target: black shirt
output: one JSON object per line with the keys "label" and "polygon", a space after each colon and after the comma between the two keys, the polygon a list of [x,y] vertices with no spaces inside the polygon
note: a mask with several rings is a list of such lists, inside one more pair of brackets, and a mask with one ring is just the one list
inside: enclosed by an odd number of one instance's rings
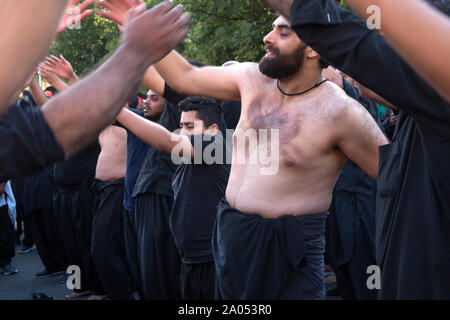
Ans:
{"label": "black shirt", "polygon": [[56,162],[64,159],[64,153],[47,123],[40,109],[36,107],[21,107],[17,105],[12,105],[0,118],[0,181],[6,181],[13,177],[24,177],[41,171]]}
{"label": "black shirt", "polygon": [[[223,140],[209,136],[204,139],[200,136],[190,136],[191,143],[195,147],[195,141],[201,142],[201,150],[202,154],[208,146],[213,147],[216,151],[221,147],[223,157],[217,156],[221,158],[217,163],[207,164],[204,160],[202,164],[195,164],[194,159],[191,160],[192,164],[179,164],[173,178],[172,185],[174,193],[174,205],[169,219],[172,232],[178,249],[182,258],[183,263],[195,264],[213,261],[211,242],[213,229],[217,213],[217,206],[219,202],[225,195],[226,188],[230,171],[230,165],[226,165],[226,146]],[[213,151],[211,156],[215,157],[215,152]],[[195,149],[200,152],[200,147]]]}
{"label": "black shirt", "polygon": [[292,8],[291,25],[299,37],[329,62],[403,111],[400,115],[392,143],[381,147],[379,153],[380,160],[379,165],[376,219],[376,250],[377,262],[381,268],[381,298],[390,299],[450,299],[450,191],[450,167],[448,163],[450,156],[450,105],[431,87],[413,71],[382,37],[372,30],[368,30],[364,21],[352,13],[327,0],[296,0]]}
{"label": "black shirt", "polygon": [[90,185],[95,176],[97,162],[101,149],[97,138],[96,138],[79,152],[68,159],[62,162],[55,164],[54,169],[54,174],[56,185],[64,187],[71,187],[78,186],[83,183]]}
{"label": "black shirt", "polygon": [[[176,165],[172,162],[171,155],[160,151],[150,146],[142,166],[134,188],[133,197],[151,192],[173,197],[173,192],[171,184],[173,175],[176,169]],[[184,97],[178,94],[166,85],[163,96],[166,100],[166,105],[160,119],[159,124],[163,126],[167,129],[172,132],[180,128],[180,113],[178,109],[178,104]]]}
{"label": "black shirt", "polygon": [[[135,208],[135,202],[132,196],[133,191],[142,166],[150,146],[140,139],[134,134],[126,128],[127,132],[127,165],[124,189],[124,196],[123,205],[125,209],[129,211],[134,212]],[[143,117],[145,112],[139,111],[135,109],[130,108],[129,110]]]}
{"label": "black shirt", "polygon": [[236,129],[237,126],[240,119],[241,111],[241,101],[229,100],[227,100],[222,103],[223,113],[223,114],[227,129]]}

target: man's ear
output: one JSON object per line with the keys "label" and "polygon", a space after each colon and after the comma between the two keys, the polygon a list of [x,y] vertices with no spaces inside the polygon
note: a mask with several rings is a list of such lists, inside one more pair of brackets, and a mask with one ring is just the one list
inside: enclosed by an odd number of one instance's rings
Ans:
{"label": "man's ear", "polygon": [[310,47],[308,46],[306,49],[306,54],[307,58],[312,59],[316,58],[317,57],[321,58],[320,57],[320,55],[314,50]]}

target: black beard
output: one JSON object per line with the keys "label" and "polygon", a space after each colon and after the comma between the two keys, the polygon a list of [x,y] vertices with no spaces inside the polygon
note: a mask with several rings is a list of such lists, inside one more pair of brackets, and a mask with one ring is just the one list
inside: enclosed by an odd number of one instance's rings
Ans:
{"label": "black beard", "polygon": [[160,113],[160,114],[148,116],[146,117],[145,118],[153,122],[158,123],[161,117],[162,113]]}
{"label": "black beard", "polygon": [[272,58],[266,56],[262,58],[259,64],[259,69],[261,73],[273,79],[277,79],[279,80],[288,78],[296,74],[301,69],[303,65],[303,61],[305,53],[306,46],[300,46],[294,50],[294,52],[288,55],[284,54],[280,54],[279,50],[270,46],[266,46],[266,48],[273,52],[276,56]]}

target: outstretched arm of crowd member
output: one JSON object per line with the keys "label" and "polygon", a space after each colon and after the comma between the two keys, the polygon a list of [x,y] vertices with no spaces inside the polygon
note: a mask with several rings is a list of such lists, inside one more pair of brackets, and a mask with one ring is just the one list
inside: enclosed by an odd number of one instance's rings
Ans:
{"label": "outstretched arm of crowd member", "polygon": [[68,62],[61,53],[60,59],[53,55],[46,57],[45,62],[44,60],[43,66],[47,71],[53,73],[59,77],[67,81],[71,85],[79,80],[71,65],[69,61]]}
{"label": "outstretched arm of crowd member", "polygon": [[29,85],[30,90],[33,97],[38,106],[41,107],[46,103],[48,99],[47,97],[40,86],[38,80],[33,76],[31,83]]}
{"label": "outstretched arm of crowd member", "polygon": [[86,9],[92,4],[93,0],[86,0],[80,4],[79,4],[81,0],[70,0],[66,9],[64,12],[62,17],[58,26],[57,33],[63,32],[64,31],[71,26],[72,26],[84,19],[95,11]]}
{"label": "outstretched arm of crowd member", "polygon": [[225,67],[215,67],[207,66],[200,68],[192,65],[176,51],[173,51],[155,65],[156,70],[171,87],[180,94],[191,96],[206,96],[218,99],[227,100],[240,100],[240,94],[239,81],[247,71],[248,64],[244,63]]}
{"label": "outstretched arm of crowd member", "polygon": [[0,38],[2,42],[2,50],[0,50],[0,88],[0,115],[5,112],[10,104],[15,98],[16,92],[22,87],[26,80],[42,58],[46,53],[57,31],[57,27],[67,3],[67,0],[42,0],[38,1],[34,0],[2,0],[0,14]]}
{"label": "outstretched arm of crowd member", "polygon": [[340,114],[336,120],[336,127],[337,131],[336,138],[336,143],[340,150],[350,159],[366,172],[372,178],[377,179],[378,173],[379,154],[378,150],[380,146],[389,144],[388,140],[370,114],[362,105],[348,96],[345,111]]}
{"label": "outstretched arm of crowd member", "polygon": [[[187,29],[188,16],[182,12],[180,7],[173,7],[170,3],[164,2],[144,13],[146,6],[142,5],[129,11],[129,21],[125,27],[119,48],[98,70],[48,101],[42,109],[45,118],[66,156],[73,154],[87,144],[108,125],[112,123],[129,98],[136,90],[139,85],[145,71],[152,63],[159,60],[174,48],[186,35]],[[148,30],[155,30],[149,34]]]}
{"label": "outstretched arm of crowd member", "polygon": [[99,15],[110,19],[117,23],[120,29],[124,23],[128,10],[132,8],[136,7],[144,3],[142,0],[105,0],[101,1],[95,0],[99,5],[104,8],[104,10],[96,9],[95,13]]}
{"label": "outstretched arm of crowd member", "polygon": [[[103,10],[96,9],[95,12],[101,16],[108,18],[116,22],[120,29],[121,29],[127,13],[130,9],[137,6],[142,4],[144,2],[141,0],[105,0],[100,2],[97,0],[100,6],[101,6],[105,9]],[[156,71],[152,65],[147,70],[143,78],[142,84],[147,88],[152,90],[158,94],[162,96],[164,92],[165,81]]]}
{"label": "outstretched arm of crowd member", "polygon": [[292,28],[303,41],[316,51],[326,60],[337,68],[377,94],[396,107],[414,117],[427,133],[434,136],[448,136],[448,127],[450,119],[450,111],[447,101],[410,67],[381,35],[374,31],[367,28],[367,23],[354,13],[341,7],[331,0],[294,0],[266,0],[270,2],[294,2],[289,15]]}
{"label": "outstretched arm of crowd member", "polygon": [[148,120],[126,109],[123,109],[118,116],[117,119],[120,123],[142,140],[153,147],[162,152],[171,153],[174,148],[181,143],[181,152],[180,156],[193,156],[193,147],[187,136],[178,134],[172,133],[161,125]]}
{"label": "outstretched arm of crowd member", "polygon": [[[450,103],[450,96],[450,18],[422,0],[397,0],[393,1],[371,0],[346,0],[362,17],[367,18],[377,12],[370,9],[377,5],[380,10],[381,31],[401,56],[429,83]],[[443,4],[446,8],[448,16],[450,13],[449,2]]]}
{"label": "outstretched arm of crowd member", "polygon": [[46,67],[44,63],[41,63],[39,67],[39,74],[43,77],[60,92],[68,88],[68,85],[49,69]]}
{"label": "outstretched arm of crowd member", "polygon": [[154,67],[155,66],[150,66],[146,71],[143,78],[142,83],[142,85],[149,89],[153,90],[156,93],[161,96],[165,95],[164,94],[165,82],[164,80],[159,74]]}

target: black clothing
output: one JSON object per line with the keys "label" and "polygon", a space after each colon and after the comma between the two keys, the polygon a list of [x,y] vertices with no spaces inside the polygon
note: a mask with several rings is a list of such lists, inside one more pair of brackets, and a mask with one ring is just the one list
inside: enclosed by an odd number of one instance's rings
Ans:
{"label": "black clothing", "polygon": [[5,266],[10,264],[12,259],[15,255],[15,237],[14,226],[12,223],[8,213],[8,207],[9,206],[5,205],[0,208],[0,266]]}
{"label": "black clothing", "polygon": [[136,289],[140,299],[142,299],[145,297],[144,292],[142,288],[142,282],[140,274],[139,258],[138,253],[138,240],[136,226],[136,220],[135,211],[124,210],[123,220],[124,234],[125,248],[130,279],[131,279],[133,287]]}
{"label": "black clothing", "polygon": [[54,196],[54,208],[55,216],[62,239],[62,244],[67,255],[68,265],[78,265],[81,269],[81,289],[75,289],[75,292],[82,292],[93,289],[98,288],[98,278],[90,253],[91,242],[94,198],[94,194],[87,182],[78,186],[70,187],[57,186]]}
{"label": "black clothing", "polygon": [[[169,228],[169,217],[173,204],[173,193],[171,182],[176,166],[172,161],[170,154],[164,153],[150,147],[149,148],[136,183],[133,194],[135,200],[136,226],[138,242],[138,254],[142,287],[146,299],[180,299],[179,283],[180,258]],[[166,98],[166,105],[160,119],[159,123],[167,129],[172,132],[179,128],[180,122],[180,113],[177,105],[184,97],[178,94],[166,85],[164,91],[164,98]]]}
{"label": "black clothing", "polygon": [[[135,185],[147,153],[150,146],[140,139],[132,132],[119,124],[122,127],[127,131],[127,164],[125,181],[125,185],[123,205],[126,210],[134,212],[135,208],[135,204],[134,200],[132,196]],[[145,112],[129,108],[129,110],[143,117]]]}
{"label": "black clothing", "polygon": [[91,253],[100,281],[105,292],[110,299],[119,300],[123,300],[134,299],[134,289],[130,278],[125,249],[125,242],[123,232],[123,213],[124,178],[116,181],[107,182],[97,180],[94,185],[96,191],[92,238]]}
{"label": "black clothing", "polygon": [[236,129],[237,126],[240,119],[241,111],[241,101],[227,100],[222,103],[223,113],[223,114],[227,129]]}
{"label": "black clothing", "polygon": [[[159,151],[154,148],[149,146],[148,152],[144,161],[139,175],[137,179],[135,188],[133,193],[133,197],[151,192],[173,197],[173,193],[171,183],[173,175],[176,169],[176,165],[172,162],[170,154]],[[166,105],[160,119],[159,124],[172,132],[180,128],[180,113],[177,106],[182,96],[180,96],[166,85],[165,91],[163,96],[166,98]]]}
{"label": "black clothing", "polygon": [[65,249],[69,265],[78,265],[81,269],[81,289],[75,289],[75,292],[82,292],[99,287],[99,281],[90,253],[91,242],[94,199],[94,192],[90,187],[95,176],[96,165],[100,150],[100,146],[97,138],[76,154],[65,161],[55,164],[54,169],[54,173],[57,186],[54,196],[53,202],[55,215],[62,238],[62,243]]}
{"label": "black clothing", "polygon": [[[191,144],[195,147],[196,143],[202,148],[196,148],[196,153],[204,154],[205,149],[212,147],[223,152],[221,156],[217,154],[219,163],[206,164],[204,160],[202,164],[195,164],[194,159],[190,159],[192,164],[180,164],[177,169],[173,178],[172,186],[175,195],[174,202],[170,217],[170,227],[182,259],[183,263],[204,263],[213,261],[211,245],[211,239],[217,212],[217,205],[224,196],[231,166],[226,164],[226,147],[224,139],[218,139],[214,136],[207,136],[199,135],[190,137]],[[215,158],[215,151],[211,154]]]}
{"label": "black clothing", "polygon": [[380,147],[376,220],[376,251],[377,263],[382,268],[380,298],[389,299],[450,299],[450,197],[450,168],[447,163],[450,156],[450,105],[403,61],[383,37],[372,30],[368,30],[364,21],[349,11],[328,0],[318,0],[314,1],[296,0],[292,8],[291,25],[301,39],[336,67],[402,110],[395,131],[392,144]]}
{"label": "black clothing", "polygon": [[206,263],[189,264],[182,263],[181,269],[180,280],[181,295],[183,300],[214,300],[215,296],[215,281],[216,277],[214,260]]}
{"label": "black clothing", "polygon": [[136,198],[136,223],[138,238],[138,252],[140,271],[142,282],[142,287],[145,294],[145,298],[151,300],[175,300],[181,298],[179,285],[181,262],[173,237],[168,224],[169,217],[173,204],[173,198],[161,194],[153,193],[147,193]]}
{"label": "black clothing", "polygon": [[34,239],[37,251],[46,270],[50,272],[65,271],[67,267],[67,261],[61,239],[62,237],[58,229],[52,209],[34,209],[26,219],[29,219],[33,238]]}
{"label": "black clothing", "polygon": [[220,202],[213,237],[213,250],[216,268],[217,278],[216,286],[217,298],[238,300],[285,299],[323,299],[325,295],[324,270],[324,251],[325,243],[324,239],[325,223],[328,213],[293,216],[284,216],[278,219],[267,219],[260,216],[247,214],[233,208],[224,199]]}
{"label": "black clothing", "polygon": [[72,187],[91,182],[95,177],[95,173],[97,162],[101,149],[97,138],[67,160],[55,164],[54,169],[54,174],[56,185],[63,187]]}
{"label": "black clothing", "polygon": [[0,181],[6,181],[12,177],[24,177],[41,171],[57,161],[64,159],[64,153],[61,147],[58,143],[53,133],[46,122],[40,109],[32,107],[23,108],[13,104],[4,114],[0,116],[0,139],[1,143],[0,152]]}

